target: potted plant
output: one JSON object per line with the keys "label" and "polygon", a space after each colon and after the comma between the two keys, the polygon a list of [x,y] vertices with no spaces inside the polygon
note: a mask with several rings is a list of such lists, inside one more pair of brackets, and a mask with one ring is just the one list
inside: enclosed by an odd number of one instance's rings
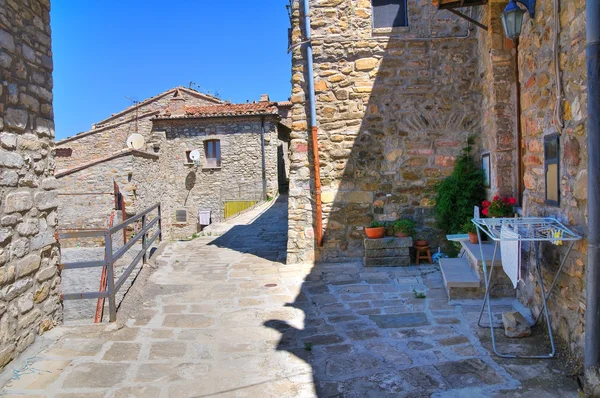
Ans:
{"label": "potted plant", "polygon": [[394,230],[395,235],[400,238],[411,237],[415,234],[415,222],[410,219],[400,219],[395,221],[392,225]]}
{"label": "potted plant", "polygon": [[479,242],[478,239],[477,229],[476,225],[472,222],[468,222],[463,225],[462,231],[469,234],[469,239],[470,243],[476,244]]}
{"label": "potted plant", "polygon": [[365,228],[365,232],[368,238],[372,239],[376,239],[383,238],[385,234],[385,224],[381,222],[375,221],[373,221],[370,225],[370,226]]}
{"label": "potted plant", "polygon": [[486,200],[482,202],[482,208],[483,206],[482,215],[489,217],[512,217],[514,214],[514,207],[516,204],[516,199],[513,197],[508,197],[508,196],[501,198],[497,195],[493,197],[491,202]]}

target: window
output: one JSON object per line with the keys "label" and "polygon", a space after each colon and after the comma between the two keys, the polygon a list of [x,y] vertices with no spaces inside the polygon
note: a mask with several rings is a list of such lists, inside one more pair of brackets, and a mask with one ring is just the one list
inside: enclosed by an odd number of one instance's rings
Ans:
{"label": "window", "polygon": [[546,204],[554,206],[559,206],[560,191],[559,186],[559,138],[558,134],[552,134],[544,137],[544,163],[545,185],[545,194]]}
{"label": "window", "polygon": [[372,0],[373,28],[378,29],[383,28],[408,27],[407,13],[406,0]]}
{"label": "window", "polygon": [[193,161],[190,156],[190,155],[192,151],[186,151],[185,153],[186,159],[186,163],[193,163]]}
{"label": "window", "polygon": [[204,147],[206,160],[205,163],[205,167],[210,168],[217,168],[221,167],[221,159],[220,140],[208,140],[204,142]]}

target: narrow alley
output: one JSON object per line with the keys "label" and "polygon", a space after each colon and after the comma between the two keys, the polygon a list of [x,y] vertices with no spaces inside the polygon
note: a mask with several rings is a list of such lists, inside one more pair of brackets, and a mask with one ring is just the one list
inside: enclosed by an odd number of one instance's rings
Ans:
{"label": "narrow alley", "polygon": [[[119,310],[117,325],[62,326],[48,333],[57,339],[30,362],[28,371],[5,384],[0,395],[26,397],[356,397],[479,397],[577,397],[577,383],[560,367],[564,360],[502,360],[490,355],[489,331],[476,329],[480,301],[449,305],[437,265],[396,268],[364,269],[361,264],[346,263],[312,266],[285,264],[287,225],[287,197],[280,197],[266,211],[244,224],[235,225],[220,236],[201,236],[194,240],[169,243],[152,268],[145,268]],[[526,340],[507,342],[498,330],[499,344],[510,344],[512,350],[529,350]],[[26,365],[25,358],[18,358],[12,365],[15,369]]]}

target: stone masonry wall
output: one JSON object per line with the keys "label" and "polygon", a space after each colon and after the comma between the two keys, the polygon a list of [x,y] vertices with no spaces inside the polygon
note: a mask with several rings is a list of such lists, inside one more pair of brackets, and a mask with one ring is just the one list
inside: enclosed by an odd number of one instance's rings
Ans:
{"label": "stone masonry wall", "polygon": [[[108,228],[110,216],[115,209],[113,189],[113,180],[117,183],[125,201],[126,216],[133,216],[158,201],[161,190],[158,182],[153,181],[157,173],[158,161],[156,155],[130,152],[119,157],[64,175],[58,174],[57,178],[59,193],[59,228],[63,229],[76,228]],[[61,240],[61,247],[85,246],[89,247],[104,246],[103,237]],[[121,211],[117,211],[114,226],[122,220]],[[95,193],[92,195],[80,195],[83,193]]]}
{"label": "stone masonry wall", "polygon": [[[73,150],[68,157],[59,152],[56,158],[57,172],[72,168],[109,155],[116,152],[127,148],[126,141],[128,136],[136,131],[136,115],[135,108],[131,108],[126,112],[101,122],[88,131],[80,134],[57,142],[57,148],[64,150],[68,149]],[[174,100],[175,90],[171,90],[152,99],[145,101],[139,105],[138,110],[139,119],[137,125],[138,132],[143,135],[147,142],[150,138],[152,127],[152,119],[160,112],[171,106],[176,105],[180,102],[188,106],[215,105],[221,101],[198,94],[191,93],[184,89],[180,89]],[[148,148],[148,152],[153,152],[153,148]]]}
{"label": "stone masonry wall", "polygon": [[[159,177],[162,181],[163,227],[167,239],[175,239],[186,238],[199,231],[197,220],[199,210],[211,210],[213,222],[223,221],[223,200],[251,197],[259,200],[262,193],[262,166],[260,141],[261,125],[261,117],[236,118],[183,119],[157,120],[154,124],[154,137],[164,137],[156,143],[160,144],[160,166]],[[276,117],[265,117],[265,133],[267,184],[268,195],[272,197],[277,194],[277,153],[278,141]],[[220,169],[206,169],[186,162],[186,151],[199,149],[204,157],[204,140],[220,139],[222,164]],[[187,222],[177,223],[175,219],[176,210],[187,210]]]}
{"label": "stone masonry wall", "polygon": [[62,309],[59,299],[59,276],[57,270],[59,259],[59,249],[54,237],[57,218],[56,182],[53,176],[54,162],[52,155],[54,131],[52,100],[52,58],[50,32],[49,1],[45,0],[0,1],[0,69],[2,84],[0,88],[0,369],[35,341],[35,337],[62,321]]}
{"label": "stone masonry wall", "polygon": [[490,184],[487,194],[489,199],[498,194],[518,197],[518,162],[517,149],[518,141],[516,125],[516,90],[515,47],[512,41],[505,38],[500,16],[506,6],[506,0],[491,0],[486,7],[477,7],[477,19],[488,26],[488,30],[476,29],[479,46],[479,66],[482,79],[482,139],[482,152],[490,154],[491,169]]}
{"label": "stone masonry wall", "polygon": [[[563,87],[563,100],[560,107],[564,120],[564,128],[558,130],[552,121],[556,92],[553,55],[553,2],[538,2],[534,22],[527,16],[524,23],[519,50],[523,137],[525,173],[524,211],[526,216],[550,216],[555,217],[584,237],[587,231],[587,90],[585,35],[585,0],[560,0],[560,15],[559,62]],[[550,311],[553,324],[562,340],[568,343],[573,352],[582,357],[584,344],[585,298],[585,266],[588,242],[584,239],[574,247],[550,300]],[[560,141],[560,207],[545,205],[545,196],[543,140],[545,135],[560,131]],[[542,251],[544,258],[543,276],[548,286],[566,252],[566,246],[543,245]],[[519,297],[533,308],[536,315],[541,309],[541,297],[539,285],[535,281],[533,263],[528,263],[527,284],[519,290]]]}
{"label": "stone masonry wall", "polygon": [[[391,34],[373,30],[371,26],[371,2],[367,0],[350,0],[334,1],[312,0],[311,8],[315,80],[324,211],[324,247],[316,253],[319,261],[357,260],[364,255],[363,228],[373,220],[391,220],[402,217],[416,219],[419,237],[439,241],[433,214],[433,186],[452,171],[455,158],[469,135],[479,135],[481,95],[477,70],[477,41],[475,35],[468,35],[467,23],[445,11],[437,12],[428,0],[408,0],[409,28],[395,28]],[[292,119],[288,259],[292,262],[309,262],[315,259],[313,221],[312,168],[307,121],[306,81],[307,75],[304,46],[295,46],[293,53],[292,76]],[[302,41],[300,2],[293,1],[293,44]]]}

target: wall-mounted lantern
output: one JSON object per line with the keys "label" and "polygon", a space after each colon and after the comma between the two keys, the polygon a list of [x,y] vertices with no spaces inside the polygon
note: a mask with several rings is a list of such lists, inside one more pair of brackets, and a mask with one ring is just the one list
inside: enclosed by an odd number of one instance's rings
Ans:
{"label": "wall-mounted lantern", "polygon": [[501,16],[502,22],[506,37],[507,37],[513,40],[518,40],[521,32],[524,15],[526,11],[519,7],[517,3],[523,4],[529,13],[531,18],[533,18],[535,14],[535,10],[536,0],[510,0],[510,1]]}

